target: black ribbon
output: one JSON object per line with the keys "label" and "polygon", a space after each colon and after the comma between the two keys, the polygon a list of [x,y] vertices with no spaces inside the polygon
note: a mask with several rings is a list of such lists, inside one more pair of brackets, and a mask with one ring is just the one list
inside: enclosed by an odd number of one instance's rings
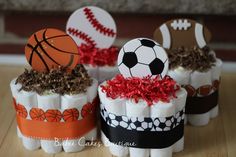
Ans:
{"label": "black ribbon", "polygon": [[187,97],[186,104],[185,113],[188,114],[201,114],[205,113],[209,111],[213,108],[218,104],[218,97],[219,93],[217,89],[216,91],[215,91],[211,94],[207,96],[201,97],[193,96],[195,97]]}
{"label": "black ribbon", "polygon": [[159,149],[168,147],[172,145],[184,136],[184,120],[181,120],[181,121],[178,126],[177,126],[171,130],[167,131],[146,131],[128,130],[124,128],[120,127],[112,127],[106,123],[102,116],[101,117],[101,129],[110,142],[120,145],[123,145],[131,147],[140,148],[154,148]]}

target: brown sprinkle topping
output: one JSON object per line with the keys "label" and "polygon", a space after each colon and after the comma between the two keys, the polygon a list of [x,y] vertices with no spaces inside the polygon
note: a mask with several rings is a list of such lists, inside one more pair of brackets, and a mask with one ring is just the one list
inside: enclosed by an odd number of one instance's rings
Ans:
{"label": "brown sprinkle topping", "polygon": [[63,95],[66,94],[77,94],[81,93],[86,92],[86,88],[92,84],[92,80],[89,76],[84,66],[79,64],[72,71],[68,72],[68,70],[64,67],[60,67],[56,69],[52,69],[48,72],[39,72],[32,69],[30,70],[25,69],[24,73],[19,76],[16,81],[16,85],[18,83],[22,84],[22,88],[19,90],[32,91],[36,92],[41,95],[45,92],[49,91]]}
{"label": "brown sprinkle topping", "polygon": [[174,69],[180,66],[188,70],[198,71],[203,72],[208,70],[213,66],[214,66],[216,60],[214,54],[210,53],[210,50],[207,46],[203,48],[202,49],[197,47],[190,48],[186,48],[182,47],[176,49],[170,50],[167,51],[169,59],[170,65],[170,69]]}

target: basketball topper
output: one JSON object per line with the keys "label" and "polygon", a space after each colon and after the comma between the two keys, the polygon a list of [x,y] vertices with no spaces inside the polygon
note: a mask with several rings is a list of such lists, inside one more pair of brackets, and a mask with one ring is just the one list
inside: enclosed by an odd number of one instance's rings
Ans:
{"label": "basketball topper", "polygon": [[109,48],[113,43],[116,37],[116,26],[114,20],[110,14],[104,10],[100,8],[92,6],[88,6],[79,9],[74,12],[69,18],[67,22],[66,28],[66,32],[74,39],[77,44],[77,46],[81,46],[81,44],[84,44],[93,46],[97,48]]}
{"label": "basketball topper", "polygon": [[154,39],[159,43],[165,48],[168,49],[172,49],[177,48],[183,46],[187,48],[191,48],[195,46],[197,46],[200,48],[202,48],[207,45],[211,38],[211,34],[209,30],[206,27],[199,23],[193,20],[187,19],[173,19],[175,20],[170,20],[163,24],[158,28],[155,30],[154,35]]}
{"label": "basketball topper", "polygon": [[155,76],[159,75],[161,79],[162,78],[167,74],[168,68],[168,64],[169,64],[167,55],[165,51],[159,44],[152,40],[145,38],[138,38],[131,40],[124,45],[120,51],[118,57],[118,68],[121,74],[125,77],[141,77],[141,78],[149,75],[150,76]]}
{"label": "basketball topper", "polygon": [[49,28],[47,29],[43,29],[33,34],[28,40],[28,42],[25,47],[25,55],[28,62],[34,70],[41,71],[39,72],[48,71],[52,68],[58,67],[59,66],[68,67],[69,69],[73,69],[77,64],[79,60],[79,57],[77,48],[76,44],[71,37],[64,32],[56,29]]}

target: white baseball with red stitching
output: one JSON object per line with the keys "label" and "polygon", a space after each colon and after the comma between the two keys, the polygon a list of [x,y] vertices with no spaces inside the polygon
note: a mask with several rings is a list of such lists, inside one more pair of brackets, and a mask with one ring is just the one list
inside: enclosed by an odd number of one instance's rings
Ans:
{"label": "white baseball with red stitching", "polygon": [[82,45],[80,44],[85,44],[94,46],[98,48],[109,48],[113,43],[116,37],[116,26],[114,21],[112,17],[109,13],[102,9],[97,7],[91,6],[87,6],[89,7],[84,7],[77,10],[70,16],[67,22],[66,28],[66,32],[74,39],[78,46]]}

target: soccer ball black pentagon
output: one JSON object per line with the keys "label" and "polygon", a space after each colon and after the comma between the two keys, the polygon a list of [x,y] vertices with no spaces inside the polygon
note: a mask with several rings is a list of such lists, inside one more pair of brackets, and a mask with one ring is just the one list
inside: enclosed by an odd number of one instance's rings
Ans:
{"label": "soccer ball black pentagon", "polygon": [[148,123],[144,121],[145,120],[141,118],[137,118],[135,122],[132,123],[136,126],[136,130],[139,131],[143,131],[148,128]]}
{"label": "soccer ball black pentagon", "polygon": [[125,77],[139,77],[141,78],[149,75],[150,76],[154,76],[158,75],[162,78],[165,76],[168,70],[168,60],[167,55],[165,51],[159,44],[152,40],[145,38],[138,38],[130,41],[126,43],[120,51],[118,57],[118,67],[121,74]]}
{"label": "soccer ball black pentagon", "polygon": [[154,124],[157,132],[158,131],[165,131],[170,130],[170,129],[172,125],[171,118],[169,119],[167,119],[163,117],[159,117],[159,118],[154,119]]}
{"label": "soccer ball black pentagon", "polygon": [[153,129],[154,128],[153,125],[153,120],[150,118],[146,117],[145,119],[144,117],[144,120],[147,124],[147,128],[145,123],[142,123],[143,126],[141,127],[146,128],[144,129],[149,131]]}

